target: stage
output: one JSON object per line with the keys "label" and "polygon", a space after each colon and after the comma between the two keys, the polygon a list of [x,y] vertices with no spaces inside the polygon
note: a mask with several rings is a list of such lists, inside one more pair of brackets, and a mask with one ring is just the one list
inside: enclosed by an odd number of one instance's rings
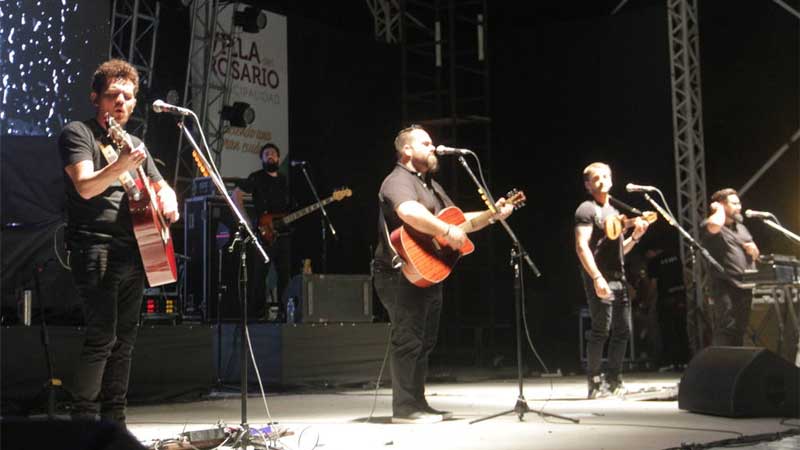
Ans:
{"label": "stage", "polygon": [[[679,373],[653,373],[627,374],[626,381],[630,391],[645,391],[628,399],[613,398],[594,400],[585,400],[586,388],[583,376],[524,379],[524,395],[531,409],[580,420],[578,424],[552,417],[544,418],[533,412],[525,413],[523,421],[510,414],[473,424],[468,423],[479,418],[513,408],[517,399],[518,387],[516,378],[486,379],[489,374],[471,375],[468,368],[464,374],[449,373],[454,382],[429,384],[428,399],[434,407],[454,411],[454,418],[438,424],[416,425],[391,425],[391,390],[386,388],[379,389],[372,419],[368,421],[376,392],[368,388],[315,390],[299,392],[267,393],[269,411],[280,429],[294,434],[280,438],[278,444],[289,449],[312,449],[318,438],[317,447],[325,449],[489,449],[493,450],[533,448],[538,449],[666,449],[692,443],[708,443],[745,436],[798,429],[798,419],[765,418],[737,419],[697,414],[679,410],[674,396],[680,377]],[[189,403],[170,403],[130,407],[128,427],[139,440],[149,444],[155,439],[171,439],[184,431],[214,428],[219,424],[237,427],[241,421],[241,401],[237,393],[229,391],[223,394],[215,393],[203,400]],[[248,422],[252,428],[260,428],[268,422],[263,400],[252,392],[248,399]],[[737,447],[748,449],[800,449],[800,434],[783,437],[770,445],[753,443]]]}

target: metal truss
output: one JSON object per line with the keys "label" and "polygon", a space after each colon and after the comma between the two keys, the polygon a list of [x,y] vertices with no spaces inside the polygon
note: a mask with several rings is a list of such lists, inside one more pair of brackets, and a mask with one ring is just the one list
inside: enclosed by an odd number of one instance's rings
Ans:
{"label": "metal truss", "polygon": [[[221,51],[226,53],[226,61],[231,61],[232,45],[238,33],[233,23],[233,13],[229,21],[222,22],[217,19],[224,8],[231,8],[235,11],[239,3],[216,0],[194,0],[191,5],[191,37],[187,70],[183,95],[183,106],[195,111],[199,119],[198,125],[204,130],[209,139],[208,143],[218,167],[221,162],[221,154],[224,141],[223,137],[228,128],[218,115],[212,115],[209,111],[218,111],[229,102],[232,79],[229,70],[225,69],[225,75],[220,75],[214,67],[215,55]],[[180,136],[173,183],[180,198],[184,198],[191,186],[191,181],[197,174],[197,169],[189,143]]]}
{"label": "metal truss", "polygon": [[[112,8],[111,37],[109,48],[109,57],[126,60],[136,68],[140,77],[140,90],[145,98],[149,97],[148,93],[152,83],[155,51],[157,40],[157,32],[159,20],[160,4],[157,0],[114,0]],[[147,132],[147,121],[149,114],[149,108],[145,107],[135,108],[133,116],[129,119],[129,128],[132,133],[144,139]]]}
{"label": "metal truss", "polygon": [[[678,221],[695,239],[699,239],[701,222],[704,218],[707,208],[705,157],[703,131],[699,44],[699,32],[697,0],[667,0],[668,16],[673,116],[673,132],[677,193]],[[690,300],[696,303],[698,312],[703,310],[704,290],[708,274],[705,266],[696,259],[689,244],[681,240],[680,252]],[[703,324],[697,317],[699,344],[702,348]]]}
{"label": "metal truss", "polygon": [[398,0],[366,0],[368,6],[373,15],[375,31],[375,39],[378,41],[385,41],[386,43],[395,44],[399,42],[400,36],[400,24],[401,10]]}
{"label": "metal truss", "polygon": [[[480,155],[487,181],[491,185],[492,156],[491,145],[490,92],[487,11],[486,0],[366,0],[374,19],[376,40],[399,45],[401,52],[401,104],[403,126],[415,123],[426,127],[436,141],[448,145],[471,148]],[[465,289],[469,281],[480,278],[481,268],[478,261],[465,260],[453,275],[456,279],[447,295],[451,298],[457,324],[472,323],[489,329],[496,325],[494,291]],[[442,161],[440,176],[457,205],[472,202],[479,198],[472,183],[466,181],[456,160]],[[491,260],[495,260],[493,238],[489,234],[483,247],[487,249]],[[472,305],[479,304],[478,313]]]}

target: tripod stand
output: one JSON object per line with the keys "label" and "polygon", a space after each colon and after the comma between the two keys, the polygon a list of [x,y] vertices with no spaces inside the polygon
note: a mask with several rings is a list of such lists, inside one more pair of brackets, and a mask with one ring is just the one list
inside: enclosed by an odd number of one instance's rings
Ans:
{"label": "tripod stand", "polygon": [[[228,193],[220,175],[212,159],[208,159],[198,146],[193,137],[182,121],[178,125],[194,149],[193,155],[202,172],[208,174],[220,194],[225,200],[238,222],[238,230],[233,241],[227,250],[232,253],[239,246],[240,266],[239,297],[241,301],[241,325],[240,359],[241,381],[240,391],[241,397],[241,415],[240,430],[234,441],[234,448],[245,448],[256,441],[247,421],[248,370],[249,366],[248,359],[250,355],[249,336],[247,325],[247,250],[249,245],[253,245],[263,259],[265,264],[271,261],[244,216]],[[198,123],[197,117],[192,113],[196,123]],[[202,134],[202,128],[198,129]]]}
{"label": "tripod stand", "polygon": [[[537,277],[541,275],[538,269],[531,259],[514,232],[506,222],[501,219],[500,223],[513,241],[510,264],[513,268],[514,276],[515,317],[516,342],[517,348],[516,352],[518,385],[519,393],[514,408],[471,421],[470,425],[476,423],[515,412],[521,422],[527,412],[533,412],[542,416],[555,417],[575,423],[579,420],[540,411],[534,411],[529,408],[523,393],[522,350],[522,313],[524,301],[524,277],[522,271],[522,262],[525,261]],[[467,163],[463,155],[468,153],[477,159],[476,155],[470,150],[462,149],[458,160],[474,183],[489,209],[494,211],[496,204],[488,188],[478,180]]]}
{"label": "tripod stand", "polygon": [[515,322],[516,340],[516,349],[518,392],[518,396],[514,408],[473,420],[468,423],[472,424],[477,423],[512,413],[516,414],[520,421],[524,420],[524,414],[532,412],[544,417],[553,417],[570,421],[574,423],[579,423],[579,420],[555,414],[530,409],[524,396],[523,389],[522,348],[522,306],[524,302],[524,277],[522,271],[522,260],[527,257],[519,242],[515,239],[514,246],[511,250],[511,257],[510,262],[514,275]]}

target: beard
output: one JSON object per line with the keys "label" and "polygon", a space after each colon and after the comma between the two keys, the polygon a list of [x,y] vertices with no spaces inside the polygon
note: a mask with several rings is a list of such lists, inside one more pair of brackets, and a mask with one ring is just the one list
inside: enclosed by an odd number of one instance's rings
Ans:
{"label": "beard", "polygon": [[277,172],[279,168],[279,164],[276,162],[269,161],[271,162],[262,163],[262,166],[266,172]]}
{"label": "beard", "polygon": [[432,154],[429,154],[426,162],[428,169],[428,173],[433,174],[437,172],[438,172],[439,168],[438,159],[435,153],[430,153]]}
{"label": "beard", "polygon": [[743,217],[741,213],[737,213],[733,215],[732,218],[734,221],[734,222],[739,224],[743,223]]}

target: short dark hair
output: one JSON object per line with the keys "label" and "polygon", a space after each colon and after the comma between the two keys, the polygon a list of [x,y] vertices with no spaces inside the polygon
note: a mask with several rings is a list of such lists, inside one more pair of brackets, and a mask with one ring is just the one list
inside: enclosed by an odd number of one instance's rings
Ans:
{"label": "short dark hair", "polygon": [[711,202],[726,202],[728,197],[731,195],[738,195],[738,193],[735,189],[731,188],[724,188],[713,193],[711,197]]}
{"label": "short dark hair", "polygon": [[264,144],[261,149],[259,155],[260,155],[260,159],[263,161],[264,156],[264,152],[270,148],[275,150],[278,155],[279,158],[281,154],[281,152],[278,146],[271,142],[267,142],[269,143]]}
{"label": "short dark hair", "polygon": [[92,84],[92,91],[101,96],[108,86],[110,81],[118,79],[123,79],[131,81],[134,86],[134,96],[137,95],[139,88],[139,74],[135,67],[126,61],[119,59],[111,59],[101,64],[94,73]]}
{"label": "short dark hair", "polygon": [[410,138],[410,133],[415,130],[425,130],[421,125],[413,124],[399,131],[394,141],[395,149],[398,153],[402,151],[403,147],[409,142]]}

